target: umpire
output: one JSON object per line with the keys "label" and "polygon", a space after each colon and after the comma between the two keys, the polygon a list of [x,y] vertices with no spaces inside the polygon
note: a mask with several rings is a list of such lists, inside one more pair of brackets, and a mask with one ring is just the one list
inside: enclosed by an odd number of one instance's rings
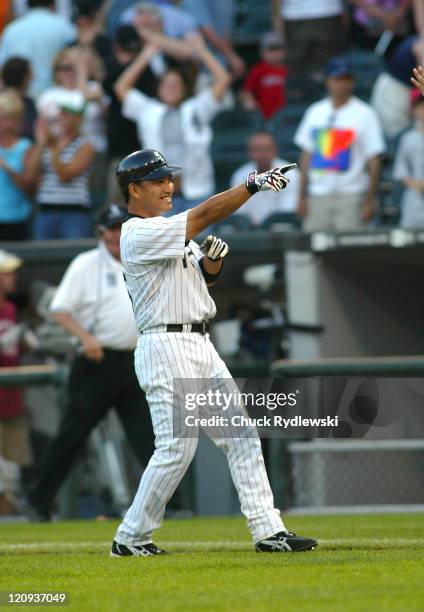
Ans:
{"label": "umpire", "polygon": [[49,521],[54,497],[77,458],[90,433],[111,407],[115,408],[134,451],[141,464],[146,466],[154,450],[154,440],[150,415],[144,392],[140,388],[134,370],[134,350],[137,340],[137,333],[131,304],[125,285],[120,257],[120,240],[121,226],[128,213],[116,205],[112,205],[102,215],[98,229],[100,238],[98,247],[77,256],[70,264],[60,284],[50,307],[54,319],[70,333],[80,340],[81,350],[72,363],[69,381],[67,409],[56,436],[47,449],[39,467],[36,480],[29,491],[30,515],[33,520]]}

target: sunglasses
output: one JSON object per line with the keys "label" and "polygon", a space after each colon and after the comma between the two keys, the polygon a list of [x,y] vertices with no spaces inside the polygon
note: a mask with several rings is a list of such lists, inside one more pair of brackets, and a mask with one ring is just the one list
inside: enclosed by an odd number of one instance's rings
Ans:
{"label": "sunglasses", "polygon": [[69,72],[73,71],[74,70],[74,66],[70,65],[62,64],[64,65],[59,65],[56,67],[56,71]]}

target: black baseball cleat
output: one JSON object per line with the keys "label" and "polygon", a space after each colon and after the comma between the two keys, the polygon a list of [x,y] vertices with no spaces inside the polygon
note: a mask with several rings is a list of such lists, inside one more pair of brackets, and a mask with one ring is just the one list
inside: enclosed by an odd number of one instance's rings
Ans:
{"label": "black baseball cleat", "polygon": [[318,544],[314,539],[297,536],[295,533],[283,531],[277,533],[270,537],[257,542],[255,546],[256,552],[297,552],[313,550]]}
{"label": "black baseball cleat", "polygon": [[145,557],[158,555],[165,554],[169,554],[163,550],[159,548],[153,543],[149,543],[141,545],[126,545],[120,544],[113,540],[112,549],[110,555],[111,558],[119,557],[132,556],[141,556]]}

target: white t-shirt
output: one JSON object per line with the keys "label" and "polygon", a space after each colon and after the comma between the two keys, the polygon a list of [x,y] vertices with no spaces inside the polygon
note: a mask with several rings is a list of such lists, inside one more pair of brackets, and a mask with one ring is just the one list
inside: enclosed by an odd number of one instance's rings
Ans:
{"label": "white t-shirt", "polygon": [[213,318],[216,313],[216,306],[209,293],[199,262],[203,255],[198,245],[191,239],[186,245],[186,231],[188,211],[167,218],[159,216],[151,218],[132,217],[122,225],[121,242],[121,255],[128,292],[130,294],[139,331],[168,324],[186,324],[200,322]]}
{"label": "white t-shirt", "polygon": [[343,5],[342,0],[281,0],[281,14],[284,19],[291,20],[300,20],[331,17],[341,14],[343,10]]}
{"label": "white t-shirt", "polygon": [[[300,187],[300,174],[299,170],[295,169],[289,172],[287,176],[290,181],[289,185],[283,190],[279,192],[268,191],[264,192],[259,191],[240,208],[235,212],[238,213],[248,215],[254,224],[260,224],[269,216],[274,213],[285,212],[292,213],[297,209]],[[248,162],[235,170],[231,177],[231,188],[244,183],[249,173],[257,169],[257,166],[252,162]],[[275,158],[272,162],[272,167],[280,167],[289,163],[289,162],[279,158]]]}
{"label": "white t-shirt", "polygon": [[385,146],[381,128],[376,114],[372,107],[354,96],[345,105],[335,109],[329,97],[308,107],[294,137],[295,144],[311,154],[310,166],[308,178],[308,191],[309,195],[347,194],[362,193],[367,190],[369,179],[366,166],[369,159],[384,152]]}
{"label": "white t-shirt", "polygon": [[137,342],[137,333],[132,306],[125,284],[122,264],[113,258],[101,242],[97,248],[78,255],[70,264],[59,286],[50,306],[50,312],[66,312],[71,314],[83,328],[89,331],[95,336],[103,347],[119,350],[133,350]]}

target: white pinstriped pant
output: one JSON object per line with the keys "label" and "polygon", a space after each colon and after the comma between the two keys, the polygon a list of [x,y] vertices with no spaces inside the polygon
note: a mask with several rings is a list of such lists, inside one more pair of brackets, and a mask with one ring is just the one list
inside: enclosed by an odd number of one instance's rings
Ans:
{"label": "white pinstriped pant", "polygon": [[[156,450],[143,474],[135,497],[116,533],[116,542],[127,545],[139,545],[151,541],[153,533],[162,523],[166,504],[170,499],[192,460],[197,446],[197,438],[173,438],[173,379],[183,379],[232,378],[225,364],[219,356],[208,337],[197,333],[144,333],[139,340],[135,355],[135,368],[141,387],[145,390],[150,409],[156,440]],[[274,508],[274,501],[265,468],[260,441],[257,437],[212,440],[226,453],[232,478],[241,503],[241,510],[246,517],[254,542],[285,529],[278,509]]]}

